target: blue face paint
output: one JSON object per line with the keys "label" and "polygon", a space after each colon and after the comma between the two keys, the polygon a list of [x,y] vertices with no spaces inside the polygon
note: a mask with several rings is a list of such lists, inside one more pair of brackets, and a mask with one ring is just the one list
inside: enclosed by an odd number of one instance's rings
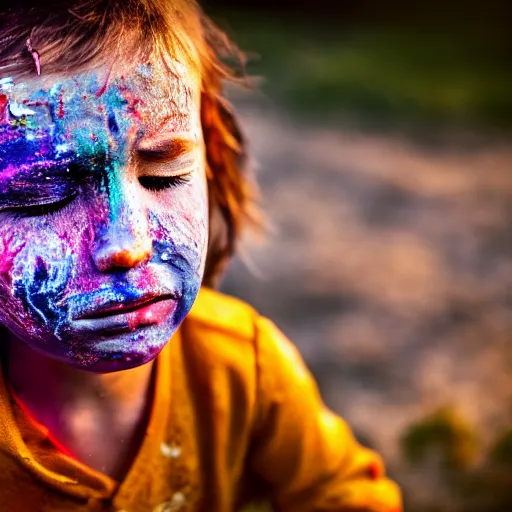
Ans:
{"label": "blue face paint", "polygon": [[[198,84],[188,71],[170,73],[162,64],[143,64],[124,76],[112,70],[87,72],[46,83],[39,79],[23,84],[8,78],[0,79],[0,320],[18,337],[38,351],[91,371],[112,371],[132,367],[153,359],[173,334],[193,304],[202,280],[208,233],[207,202]],[[152,150],[152,140],[159,141]]]}

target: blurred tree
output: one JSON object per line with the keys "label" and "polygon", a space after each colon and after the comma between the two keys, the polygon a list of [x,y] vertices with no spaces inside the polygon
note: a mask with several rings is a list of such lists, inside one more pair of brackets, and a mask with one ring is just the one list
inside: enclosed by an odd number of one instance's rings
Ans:
{"label": "blurred tree", "polygon": [[512,429],[500,435],[494,442],[484,463],[473,471],[467,473],[460,478],[457,486],[454,490],[458,493],[465,504],[466,508],[464,512],[510,512],[512,508]]}
{"label": "blurred tree", "polygon": [[[505,431],[492,444],[487,454],[479,465],[475,465],[478,455],[480,444],[478,436],[468,424],[450,408],[443,408],[412,425],[402,436],[402,447],[407,460],[415,466],[421,466],[434,458],[442,470],[442,485],[453,500],[435,506],[436,512],[448,511],[465,512],[512,512],[512,429]],[[418,512],[430,512],[429,505],[415,504],[407,510]]]}
{"label": "blurred tree", "polygon": [[448,470],[455,469],[467,469],[473,464],[478,453],[479,442],[478,437],[462,418],[449,408],[443,408],[423,420],[411,426],[404,434],[402,438],[402,447],[407,459],[414,464],[420,463],[433,453],[438,455],[443,468]]}

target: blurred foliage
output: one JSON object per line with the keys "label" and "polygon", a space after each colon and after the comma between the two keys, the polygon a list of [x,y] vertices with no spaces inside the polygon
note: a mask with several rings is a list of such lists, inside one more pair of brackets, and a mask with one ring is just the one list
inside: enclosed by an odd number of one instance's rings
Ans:
{"label": "blurred foliage", "polygon": [[499,436],[491,450],[490,455],[490,461],[495,465],[502,468],[512,470],[512,429]]}
{"label": "blurred foliage", "polygon": [[[420,467],[433,457],[439,462],[442,476],[442,482],[454,501],[446,504],[446,510],[461,512],[510,512],[512,508],[512,430],[502,433],[492,444],[487,453],[481,453],[481,445],[475,432],[454,410],[445,408],[428,416],[422,421],[415,423],[403,434],[402,447],[407,460],[415,467]],[[419,512],[423,512],[431,509],[421,507],[416,504],[408,509]],[[482,459],[476,464],[478,458]]]}
{"label": "blurred foliage", "polygon": [[414,464],[422,461],[434,451],[440,456],[442,466],[446,469],[467,469],[473,464],[478,454],[479,442],[476,434],[465,421],[452,410],[447,408],[443,408],[421,421],[413,425],[404,434],[402,440],[402,447],[407,459]]}
{"label": "blurred foliage", "polygon": [[512,74],[509,35],[487,26],[478,30],[462,26],[421,28],[412,26],[372,25],[341,26],[279,18],[244,12],[226,12],[215,17],[243,49],[260,55],[248,68],[249,74],[264,76],[263,91],[272,99],[298,113],[317,114],[330,117],[345,116],[366,124],[380,126],[416,122],[512,129]]}

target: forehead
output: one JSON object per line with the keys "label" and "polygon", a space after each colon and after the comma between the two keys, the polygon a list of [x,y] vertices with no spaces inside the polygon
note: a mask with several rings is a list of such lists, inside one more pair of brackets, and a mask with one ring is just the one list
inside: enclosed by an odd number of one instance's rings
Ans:
{"label": "forehead", "polygon": [[15,79],[8,77],[0,79],[0,153],[4,153],[15,142],[26,144],[36,141],[52,141],[54,146],[65,145],[102,144],[110,146],[113,140],[131,135],[137,137],[151,137],[162,131],[171,132],[191,132],[198,121],[199,89],[195,76],[185,67],[176,62],[169,66],[149,62],[134,66],[126,71],[105,67],[73,74],[47,78]]}

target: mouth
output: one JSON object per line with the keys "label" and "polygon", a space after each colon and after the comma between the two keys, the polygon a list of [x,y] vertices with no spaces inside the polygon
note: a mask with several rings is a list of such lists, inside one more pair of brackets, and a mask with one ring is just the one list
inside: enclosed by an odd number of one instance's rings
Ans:
{"label": "mouth", "polygon": [[128,303],[106,304],[89,311],[73,319],[71,323],[74,330],[84,333],[92,333],[106,335],[133,331],[139,328],[158,324],[164,321],[176,310],[177,301],[174,295],[160,295],[158,296],[148,296]]}
{"label": "mouth", "polygon": [[174,297],[170,295],[163,295],[159,296],[153,296],[145,297],[127,304],[120,303],[116,304],[109,304],[101,308],[101,306],[94,310],[86,313],[76,318],[76,320],[82,320],[99,319],[122,314],[128,314],[139,310],[152,304],[155,304],[165,300],[174,299]]}

